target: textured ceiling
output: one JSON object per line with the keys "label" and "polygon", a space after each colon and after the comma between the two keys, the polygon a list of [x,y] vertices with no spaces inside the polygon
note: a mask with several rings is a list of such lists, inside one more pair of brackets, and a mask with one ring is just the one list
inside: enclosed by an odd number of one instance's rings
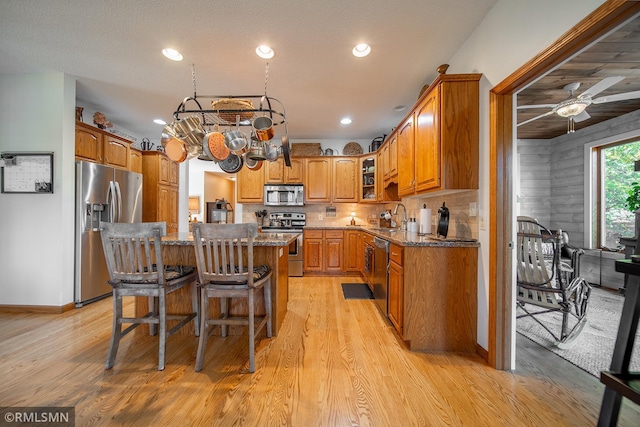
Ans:
{"label": "textured ceiling", "polygon": [[[547,104],[556,104],[571,97],[562,87],[570,83],[580,83],[580,87],[575,91],[574,96],[581,94],[603,79],[610,76],[624,76],[623,80],[595,96],[595,98],[640,90],[640,18],[636,18],[597,43],[585,50],[522,91],[517,95],[517,123],[522,123],[551,110],[551,108],[522,109],[521,106]],[[552,114],[517,127],[517,136],[521,139],[550,139],[567,133],[568,119]],[[576,130],[640,109],[640,99],[589,105],[586,110],[592,118],[575,124]]]}
{"label": "textured ceiling", "polygon": [[[268,95],[279,99],[285,107],[290,138],[367,139],[389,132],[407,112],[394,112],[397,105],[413,106],[422,87],[437,76],[436,67],[450,59],[494,5],[496,0],[358,0],[343,1],[249,0],[221,1],[199,0],[141,0],[126,2],[119,0],[88,1],[84,0],[1,0],[0,5],[0,73],[63,72],[76,77],[78,104],[104,113],[111,122],[140,136],[159,140],[161,127],[151,122],[159,116],[169,122],[180,101],[194,93],[191,63],[195,65],[197,95],[224,95],[263,94],[265,89],[265,61],[255,56],[254,49],[261,44],[272,45],[277,55],[269,61]],[[184,53],[185,61],[178,63],[169,61],[159,53],[163,47],[172,47]],[[372,52],[366,59],[351,56],[352,46],[367,41],[372,47]],[[338,120],[347,114],[354,120],[350,126],[341,125]]]}

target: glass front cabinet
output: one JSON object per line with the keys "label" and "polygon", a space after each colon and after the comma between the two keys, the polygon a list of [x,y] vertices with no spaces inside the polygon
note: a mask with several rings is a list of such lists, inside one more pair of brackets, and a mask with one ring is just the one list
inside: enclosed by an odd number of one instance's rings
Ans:
{"label": "glass front cabinet", "polygon": [[376,176],[377,172],[376,157],[374,152],[373,155],[360,158],[361,166],[361,186],[360,201],[364,203],[373,203],[377,202],[377,193],[376,189],[377,181]]}

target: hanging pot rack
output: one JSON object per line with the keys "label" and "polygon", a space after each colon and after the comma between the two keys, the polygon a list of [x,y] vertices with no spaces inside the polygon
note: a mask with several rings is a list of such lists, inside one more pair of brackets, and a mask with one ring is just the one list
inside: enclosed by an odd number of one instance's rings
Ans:
{"label": "hanging pot rack", "polygon": [[[221,126],[228,126],[230,131],[235,126],[239,131],[242,126],[253,127],[254,119],[268,115],[274,128],[280,125],[284,126],[281,145],[277,148],[279,155],[283,155],[286,166],[291,167],[285,110],[283,105],[278,99],[267,96],[267,87],[269,66],[267,62],[265,69],[264,95],[197,95],[196,86],[195,67],[192,63],[193,96],[184,98],[173,114],[174,122],[166,126],[163,131],[162,144],[165,149],[170,140],[179,140],[172,143],[178,146],[179,162],[194,156],[205,160],[216,160],[209,157],[203,149],[203,143],[202,139],[206,133],[203,129],[217,129]],[[183,135],[176,127],[184,120],[196,123],[195,129],[189,128],[187,134]],[[257,142],[262,145],[269,143],[273,145],[271,141]],[[190,140],[188,144],[182,144],[186,137]],[[274,162],[277,157],[266,159]],[[189,150],[188,156],[182,151]],[[246,153],[236,153],[241,155]]]}
{"label": "hanging pot rack", "polygon": [[[269,116],[273,121],[274,126],[286,125],[286,117],[284,107],[278,99],[265,95],[209,95],[201,96],[195,94],[190,97],[186,97],[179,105],[173,114],[175,120],[179,120],[185,117],[196,115],[201,118],[201,125],[205,127],[220,126],[251,126],[254,119],[260,116]],[[203,104],[209,106],[220,100],[230,100],[249,101],[253,105],[258,105],[258,108],[236,109],[214,109],[211,107],[203,108]],[[233,117],[233,120],[228,120],[229,117]]]}

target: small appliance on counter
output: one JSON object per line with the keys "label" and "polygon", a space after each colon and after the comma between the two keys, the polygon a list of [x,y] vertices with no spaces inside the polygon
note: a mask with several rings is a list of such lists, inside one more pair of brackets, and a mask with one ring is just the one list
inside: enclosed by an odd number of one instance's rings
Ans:
{"label": "small appliance on counter", "polygon": [[206,202],[206,223],[234,223],[233,214],[233,208],[230,203],[224,199],[218,199],[214,202]]}
{"label": "small appliance on counter", "polygon": [[448,233],[449,221],[449,209],[445,206],[445,202],[443,202],[443,206],[438,209],[438,219],[437,236],[440,237],[446,238]]}

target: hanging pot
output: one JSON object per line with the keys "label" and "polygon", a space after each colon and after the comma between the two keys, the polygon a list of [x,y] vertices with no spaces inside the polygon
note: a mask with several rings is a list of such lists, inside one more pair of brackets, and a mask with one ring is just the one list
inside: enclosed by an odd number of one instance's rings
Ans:
{"label": "hanging pot", "polygon": [[266,159],[265,152],[264,142],[252,138],[251,146],[247,154],[247,158],[257,161],[261,161]]}
{"label": "hanging pot", "polygon": [[225,146],[232,152],[236,153],[246,148],[247,144],[247,137],[242,131],[238,130],[231,130],[224,133],[225,141]]}
{"label": "hanging pot", "polygon": [[274,128],[273,121],[270,117],[266,116],[262,116],[257,118],[253,121],[252,125],[254,129],[257,139],[261,141],[268,141],[272,139],[274,135]]}
{"label": "hanging pot", "polygon": [[229,173],[234,173],[239,172],[243,165],[243,159],[239,156],[232,153],[224,161],[220,161],[218,164],[223,171]]}
{"label": "hanging pot", "polygon": [[183,162],[187,157],[187,149],[186,145],[182,139],[174,137],[164,142],[164,148],[165,152],[170,159],[175,162]]}
{"label": "hanging pot", "polygon": [[213,159],[219,161],[225,160],[230,154],[230,150],[226,147],[225,142],[224,135],[218,131],[214,131],[206,134],[203,141],[203,148],[207,148]]}
{"label": "hanging pot", "polygon": [[244,161],[244,165],[249,169],[255,171],[256,171],[262,168],[263,162],[262,160],[256,160],[249,157],[250,152],[245,155]]}
{"label": "hanging pot", "polygon": [[286,167],[291,167],[290,149],[289,144],[288,136],[283,134],[282,139],[282,143],[281,148],[285,163]]}
{"label": "hanging pot", "polygon": [[269,142],[264,144],[265,154],[266,161],[267,160],[272,162],[274,161],[278,158],[279,154],[278,149],[273,143]]}
{"label": "hanging pot", "polygon": [[443,205],[438,210],[438,220],[437,235],[446,238],[448,232],[449,218],[449,211],[444,202],[443,201]]}

